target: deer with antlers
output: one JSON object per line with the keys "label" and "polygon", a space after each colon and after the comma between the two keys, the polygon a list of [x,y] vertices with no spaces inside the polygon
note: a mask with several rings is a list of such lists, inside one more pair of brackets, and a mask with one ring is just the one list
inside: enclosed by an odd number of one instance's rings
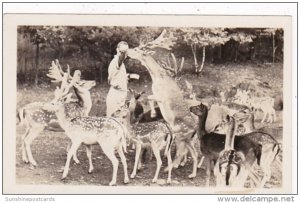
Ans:
{"label": "deer with antlers", "polygon": [[73,86],[72,81],[71,81],[70,85],[67,81],[68,75],[65,73],[63,77],[61,88],[57,88],[55,91],[55,98],[52,102],[45,104],[44,109],[51,111],[54,111],[61,126],[65,131],[66,135],[70,138],[72,142],[72,146],[68,152],[67,159],[63,172],[62,179],[66,178],[69,170],[70,160],[75,154],[78,148],[82,143],[88,145],[99,144],[102,149],[104,153],[110,160],[113,166],[113,172],[112,179],[109,185],[115,185],[116,181],[118,166],[119,162],[115,155],[115,151],[117,151],[121,159],[124,171],[124,183],[128,183],[129,181],[127,170],[127,164],[124,152],[126,152],[126,139],[127,131],[125,127],[116,119],[108,117],[91,117],[87,116],[77,117],[70,120],[67,116],[65,112],[65,104],[69,102],[72,94],[68,93],[70,86]]}
{"label": "deer with antlers", "polygon": [[[25,133],[22,136],[22,158],[25,163],[30,163],[34,166],[38,165],[37,164],[32,155],[31,148],[31,144],[34,139],[43,131],[47,129],[51,128],[52,124],[57,122],[57,118],[54,112],[43,109],[46,103],[42,102],[34,102],[24,106],[18,110],[18,114],[20,118],[20,125],[24,124],[26,127]],[[68,119],[71,119],[80,116],[87,116],[90,111],[92,106],[92,102],[90,93],[90,89],[96,85],[95,81],[90,81],[80,80],[80,71],[75,71],[72,78],[70,75],[70,71],[68,66],[67,76],[68,74],[68,79],[74,88],[74,91],[77,97],[78,101],[73,101],[64,105],[66,115]],[[62,82],[64,72],[61,67],[58,60],[53,61],[51,66],[47,75],[49,78],[54,79],[52,82]],[[87,146],[87,155],[91,161],[90,154],[90,146]],[[73,158],[76,163],[80,163],[75,153]],[[91,164],[89,172],[92,172],[93,168]],[[56,97],[53,101],[57,99]]]}
{"label": "deer with antlers", "polygon": [[[193,159],[193,170],[189,177],[192,178],[196,176],[197,166],[197,155],[195,149],[192,145],[191,140],[196,131],[197,125],[190,112],[187,103],[184,99],[183,93],[176,82],[159,63],[157,63],[151,55],[154,52],[150,50],[157,47],[169,49],[175,44],[173,35],[171,34],[167,38],[165,37],[166,31],[165,29],[158,38],[151,42],[144,44],[142,44],[138,47],[128,50],[128,56],[133,59],[139,60],[143,66],[147,69],[150,74],[152,81],[152,89],[154,100],[157,102],[163,117],[170,127],[175,138],[175,143],[178,149],[182,149],[181,152],[186,148],[190,151]],[[174,165],[181,160],[184,154],[180,154],[166,170],[171,171]]]}

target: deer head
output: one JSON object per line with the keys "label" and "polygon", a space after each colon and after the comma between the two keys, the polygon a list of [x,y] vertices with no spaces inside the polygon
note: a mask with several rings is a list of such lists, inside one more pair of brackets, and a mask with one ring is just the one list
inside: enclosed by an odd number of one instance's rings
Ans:
{"label": "deer head", "polygon": [[175,43],[176,38],[174,37],[172,31],[167,38],[165,36],[167,32],[166,30],[163,30],[159,37],[158,37],[154,40],[150,42],[144,42],[140,41],[140,45],[139,46],[132,49],[129,49],[127,53],[128,53],[128,57],[132,58],[133,59],[142,60],[145,56],[150,55],[152,55],[156,52],[152,50],[155,48],[161,48],[169,50],[171,50],[171,48]]}
{"label": "deer head", "polygon": [[202,103],[199,105],[190,107],[189,109],[190,111],[191,112],[196,115],[199,116],[207,115],[208,111],[208,107],[202,104]]}
{"label": "deer head", "polygon": [[75,81],[75,79],[71,80],[70,84],[67,80],[68,80],[68,74],[66,73],[65,72],[63,77],[62,78],[61,85],[60,89],[58,86],[55,90],[54,93],[54,99],[43,107],[47,110],[54,111],[56,111],[63,105],[72,101],[73,101],[71,97],[72,95],[73,94],[69,93],[69,90],[73,85]]}

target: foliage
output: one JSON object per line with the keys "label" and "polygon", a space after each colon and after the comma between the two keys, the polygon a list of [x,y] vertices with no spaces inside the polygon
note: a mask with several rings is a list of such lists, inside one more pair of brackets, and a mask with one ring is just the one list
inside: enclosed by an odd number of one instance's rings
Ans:
{"label": "foliage", "polygon": [[[18,68],[19,78],[26,78],[32,74],[40,78],[45,69],[47,69],[51,61],[56,58],[62,61],[62,65],[68,64],[74,68],[83,70],[82,72],[90,79],[95,79],[101,82],[105,81],[107,77],[107,68],[116,51],[117,44],[121,41],[126,41],[132,48],[146,42],[152,41],[158,37],[164,28],[171,31],[177,39],[176,44],[171,51],[179,58],[184,57],[186,62],[193,60],[197,71],[202,70],[205,59],[218,58],[220,62],[241,61],[245,55],[252,55],[246,59],[249,60],[272,61],[283,61],[283,30],[275,28],[261,28],[257,29],[253,28],[187,28],[139,27],[101,26],[18,26]],[[129,61],[130,65],[128,65],[129,71],[139,69],[140,64]],[[157,55],[157,60],[164,58],[170,53],[166,52]],[[202,63],[200,69],[198,63],[198,55],[202,56]],[[203,50],[198,53],[199,47]],[[184,70],[190,69],[188,65]],[[27,79],[22,79],[26,82]]]}

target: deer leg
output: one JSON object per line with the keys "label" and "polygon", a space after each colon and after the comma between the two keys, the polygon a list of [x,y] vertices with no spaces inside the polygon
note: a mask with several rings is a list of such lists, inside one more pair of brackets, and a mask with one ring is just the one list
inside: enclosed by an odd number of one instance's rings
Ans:
{"label": "deer leg", "polygon": [[156,182],[157,182],[157,180],[159,173],[162,163],[162,161],[160,155],[160,148],[159,150],[158,146],[153,145],[151,146],[155,157],[156,158],[157,166],[156,170],[155,175],[152,181],[153,183]]}
{"label": "deer leg", "polygon": [[205,158],[206,157],[202,156],[200,161],[197,167],[197,168],[201,168],[202,165]]}
{"label": "deer leg", "polygon": [[111,143],[107,143],[100,145],[100,142],[98,142],[106,156],[109,158],[113,166],[113,173],[111,182],[108,184],[111,186],[116,185],[117,172],[119,163],[118,160],[115,155],[113,146],[111,146]]}
{"label": "deer leg", "polygon": [[[89,174],[93,172],[94,169],[92,161],[92,145],[86,145],[86,152],[89,162],[89,168],[88,172]],[[74,160],[74,155],[73,158]],[[75,153],[76,155],[76,152]]]}
{"label": "deer leg", "polygon": [[168,167],[164,169],[164,171],[168,171],[168,178],[167,183],[170,184],[171,182],[171,174],[173,167],[179,164],[183,157],[185,152],[185,147],[183,142],[178,142],[178,140],[176,144],[176,148],[178,151],[178,155],[172,163],[168,165]]}
{"label": "deer leg", "polygon": [[[74,157],[72,157],[74,161],[76,164],[80,164],[80,162],[77,157],[77,152],[72,156]],[[67,154],[70,149],[72,144],[72,143],[68,143],[66,150]]]}
{"label": "deer leg", "polygon": [[25,140],[28,135],[30,131],[30,128],[26,126],[26,130],[24,134],[23,134],[21,138],[22,146],[21,144],[22,152],[22,158],[23,162],[27,163],[29,162],[28,159],[27,155],[26,150]]}
{"label": "deer leg", "polygon": [[269,163],[270,164],[266,163],[265,163],[265,164],[261,166],[264,174],[262,179],[259,185],[260,188],[263,188],[267,181],[269,181],[271,177],[271,171],[270,166],[267,166],[271,164]]}
{"label": "deer leg", "polygon": [[30,163],[34,166],[37,166],[37,164],[32,155],[31,148],[31,146],[30,148],[32,142],[40,133],[41,132],[43,131],[43,128],[38,127],[33,130],[33,127],[30,131],[28,135],[27,137],[26,135],[25,141],[25,145],[27,153],[28,158]]}
{"label": "deer leg", "polygon": [[122,145],[120,145],[118,151],[118,153],[120,157],[123,167],[124,173],[124,182],[126,185],[129,181],[128,173],[127,168],[127,163],[126,158],[123,151]]}
{"label": "deer leg", "polygon": [[[209,160],[207,165],[206,172],[206,187],[209,187],[210,180],[211,174],[211,160]],[[219,185],[218,181],[217,183],[217,187]]]}
{"label": "deer leg", "polygon": [[[169,149],[167,153],[167,155],[168,167],[170,167],[172,163],[171,153],[171,149]],[[171,183],[171,173],[168,173],[168,175],[167,182],[170,183]]]}
{"label": "deer leg", "polygon": [[141,145],[140,143],[136,143],[136,151],[135,158],[134,167],[130,177],[133,178],[136,176],[137,168],[140,161]]}
{"label": "deer leg", "polygon": [[267,116],[267,112],[263,111],[264,115],[262,121],[261,119],[261,123],[265,123],[264,122]]}
{"label": "deer leg", "polygon": [[193,178],[196,177],[197,169],[197,163],[198,159],[197,161],[197,156],[195,151],[193,147],[192,147],[190,143],[186,144],[187,147],[190,152],[193,159],[193,170],[191,174],[190,173],[189,178]]}
{"label": "deer leg", "polygon": [[181,163],[180,162],[180,166],[185,166],[185,165],[187,162],[187,152],[183,157],[183,159]]}
{"label": "deer leg", "polygon": [[[182,160],[179,160],[179,162],[173,165],[174,168],[178,168]],[[176,160],[179,155],[179,152],[176,146],[176,153],[175,158]]]}
{"label": "deer leg", "polygon": [[151,111],[150,116],[152,118],[156,117],[156,113],[154,105],[154,100],[149,100],[149,103],[148,101],[151,110],[150,113]]}
{"label": "deer leg", "polygon": [[72,143],[70,150],[68,152],[67,157],[67,161],[66,161],[62,177],[61,179],[63,179],[61,180],[65,179],[68,174],[70,162],[72,157],[76,152],[81,143],[81,141],[79,140],[73,140]]}

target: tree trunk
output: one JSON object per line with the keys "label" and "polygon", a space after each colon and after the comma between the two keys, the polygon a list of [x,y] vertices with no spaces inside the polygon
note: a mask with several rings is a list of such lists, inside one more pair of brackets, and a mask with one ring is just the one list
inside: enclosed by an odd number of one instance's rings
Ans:
{"label": "tree trunk", "polygon": [[[100,84],[104,83],[103,82],[103,74],[102,67],[100,64],[99,72],[100,70],[100,76],[99,74],[100,80]],[[101,64],[103,63],[99,63]]]}
{"label": "tree trunk", "polygon": [[273,65],[275,61],[275,34],[272,33],[272,42],[273,40],[272,46],[273,44],[272,48],[273,54],[272,53],[273,61]]}
{"label": "tree trunk", "polygon": [[198,71],[198,67],[199,67],[197,59],[196,52],[197,44],[191,44],[192,51],[194,59],[195,73],[199,72]]}
{"label": "tree trunk", "polygon": [[198,76],[200,72],[202,72],[204,66],[205,60],[205,46],[203,46],[202,51],[203,49],[202,61],[201,66],[198,72],[197,73]]}
{"label": "tree trunk", "polygon": [[219,45],[218,48],[218,60],[221,61],[222,59],[222,45]]}
{"label": "tree trunk", "polygon": [[36,87],[38,84],[38,80],[39,66],[39,54],[40,50],[39,43],[37,43],[36,45],[36,49],[35,64],[36,69],[35,72],[35,80],[34,82]]}
{"label": "tree trunk", "polygon": [[215,59],[214,55],[215,51],[215,49],[216,48],[212,47],[208,50],[210,50],[210,55],[209,53],[210,57],[210,63],[214,63]]}
{"label": "tree trunk", "polygon": [[238,43],[235,50],[235,57],[234,61],[237,62],[238,58],[239,47],[239,43]]}
{"label": "tree trunk", "polygon": [[98,63],[94,62],[94,80],[97,81],[98,81],[98,76],[99,72],[98,74],[97,64]]}

